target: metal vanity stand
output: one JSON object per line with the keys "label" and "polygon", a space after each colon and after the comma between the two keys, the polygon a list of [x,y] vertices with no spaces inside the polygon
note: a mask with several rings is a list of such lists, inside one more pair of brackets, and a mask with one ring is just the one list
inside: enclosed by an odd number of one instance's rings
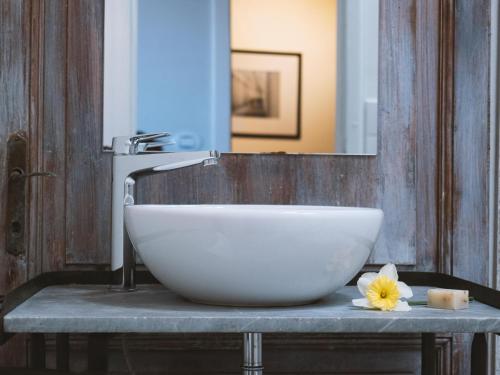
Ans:
{"label": "metal vanity stand", "polygon": [[351,299],[360,296],[355,286],[347,286],[328,297],[314,304],[296,307],[254,308],[208,306],[192,303],[174,294],[155,282],[148,272],[138,272],[137,279],[140,288],[134,293],[119,293],[110,291],[109,287],[119,275],[109,272],[99,272],[73,271],[42,274],[13,291],[5,298],[0,315],[0,345],[17,333],[31,333],[31,368],[45,369],[45,344],[44,333],[56,333],[56,360],[58,369],[67,371],[69,364],[69,333],[89,333],[88,369],[95,371],[106,371],[107,365],[106,341],[110,334],[133,333],[243,333],[243,374],[250,375],[263,374],[262,343],[262,334],[276,332],[311,333],[422,333],[422,374],[436,374],[435,332],[465,333],[474,333],[471,356],[472,375],[487,375],[487,333],[500,333],[500,292],[462,279],[437,273],[401,272],[400,279],[412,286],[416,300],[425,300],[426,290],[430,287],[468,289],[475,300],[468,309],[455,311],[434,309],[423,306],[414,306],[411,312],[392,312],[370,311],[356,308],[351,305]]}

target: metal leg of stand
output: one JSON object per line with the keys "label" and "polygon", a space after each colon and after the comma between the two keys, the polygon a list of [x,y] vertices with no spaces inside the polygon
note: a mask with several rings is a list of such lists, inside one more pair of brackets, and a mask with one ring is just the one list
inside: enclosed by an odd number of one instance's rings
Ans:
{"label": "metal leg of stand", "polygon": [[69,371],[69,333],[57,333],[56,336],[56,369],[63,371]]}
{"label": "metal leg of stand", "polygon": [[433,375],[437,374],[437,366],[436,368],[437,361],[436,356],[437,354],[435,349],[436,341],[436,337],[434,333],[422,333],[422,369],[421,373],[424,375]]}
{"label": "metal leg of stand", "polygon": [[262,356],[262,333],[243,333],[243,358],[242,375],[263,375]]}
{"label": "metal leg of stand", "polygon": [[473,338],[471,352],[471,375],[487,375],[488,371],[488,350],[486,334],[484,333],[475,333]]}
{"label": "metal leg of stand", "polygon": [[104,333],[91,333],[88,337],[88,347],[87,351],[88,361],[88,369],[91,373],[91,371],[102,372],[106,373],[108,366],[107,359],[107,347],[109,335]]}
{"label": "metal leg of stand", "polygon": [[45,369],[46,365],[46,352],[45,337],[43,333],[32,333],[30,340],[30,363],[29,367],[32,369]]}

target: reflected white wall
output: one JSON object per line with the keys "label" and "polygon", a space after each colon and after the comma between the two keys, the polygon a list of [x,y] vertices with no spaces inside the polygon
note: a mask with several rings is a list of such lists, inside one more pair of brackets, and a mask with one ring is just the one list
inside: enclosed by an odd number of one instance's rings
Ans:
{"label": "reflected white wall", "polygon": [[136,129],[136,80],[137,12],[138,0],[105,0],[105,23],[104,42],[106,47],[104,54],[104,81],[103,144],[107,148],[111,148],[112,138],[117,136],[134,134]]}
{"label": "reflected white wall", "polygon": [[377,112],[378,84],[378,50],[379,0],[339,0],[338,5],[338,35],[337,106],[336,122],[337,126],[336,145],[336,151],[340,153],[364,153],[375,154],[377,150]]}
{"label": "reflected white wall", "polygon": [[174,151],[215,148],[221,151],[229,151],[230,99],[229,0],[200,1],[196,0],[150,0],[138,2],[138,50],[137,75],[138,79],[137,110],[137,130],[146,132],[167,131],[173,134],[177,145],[168,149]]}

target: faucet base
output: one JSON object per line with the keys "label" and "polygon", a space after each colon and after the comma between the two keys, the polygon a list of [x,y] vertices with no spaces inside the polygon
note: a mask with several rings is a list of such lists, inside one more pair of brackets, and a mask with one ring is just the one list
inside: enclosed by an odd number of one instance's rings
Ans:
{"label": "faucet base", "polygon": [[[122,281],[120,286],[115,286],[114,290],[118,289],[122,292],[130,292],[136,290],[135,275],[136,261],[135,256],[135,252],[133,246],[131,242],[124,224],[123,227],[123,265],[121,269],[122,277]],[[131,185],[132,187],[134,183],[134,180],[130,178],[128,179],[132,182]]]}
{"label": "faucet base", "polygon": [[135,282],[135,263],[130,267],[132,268],[126,267],[122,267],[121,271],[122,275],[122,283],[119,285],[111,285],[109,288],[110,291],[115,292],[132,292],[137,290]]}
{"label": "faucet base", "polygon": [[125,287],[121,285],[110,285],[109,287],[109,291],[117,293],[127,293],[137,291],[137,289],[136,287],[132,288]]}

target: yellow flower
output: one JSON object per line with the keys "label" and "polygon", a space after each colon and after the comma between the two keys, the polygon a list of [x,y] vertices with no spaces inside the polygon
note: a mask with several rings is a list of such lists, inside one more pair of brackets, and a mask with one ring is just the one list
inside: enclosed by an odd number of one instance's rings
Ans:
{"label": "yellow flower", "polygon": [[400,295],[397,285],[396,281],[384,275],[378,277],[369,284],[367,289],[366,296],[371,305],[384,311],[394,310],[398,302]]}
{"label": "yellow flower", "polygon": [[410,299],[413,295],[411,288],[403,282],[398,281],[398,276],[396,268],[393,264],[389,263],[382,267],[378,273],[370,272],[364,274],[358,279],[357,286],[360,292],[364,298],[353,299],[352,302],[354,306],[371,309],[379,309],[383,311],[410,311],[411,309],[407,301],[400,299]]}

